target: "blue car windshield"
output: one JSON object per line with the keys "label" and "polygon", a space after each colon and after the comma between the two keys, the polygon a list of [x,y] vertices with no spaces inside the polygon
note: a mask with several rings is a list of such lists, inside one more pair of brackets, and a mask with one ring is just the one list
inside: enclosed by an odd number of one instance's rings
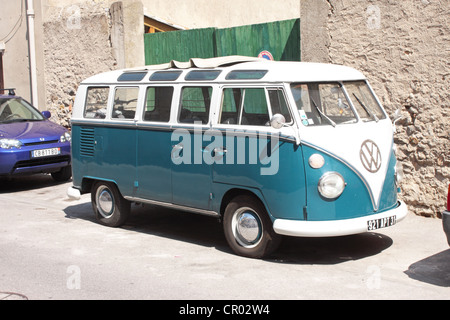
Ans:
{"label": "blue car windshield", "polygon": [[19,98],[0,98],[0,124],[17,122],[34,121],[42,121],[45,119],[41,113],[24,100]]}

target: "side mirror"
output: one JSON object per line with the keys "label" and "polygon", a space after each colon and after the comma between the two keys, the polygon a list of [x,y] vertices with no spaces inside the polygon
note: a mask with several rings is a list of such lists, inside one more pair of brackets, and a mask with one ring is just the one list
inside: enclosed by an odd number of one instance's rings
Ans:
{"label": "side mirror", "polygon": [[397,109],[394,114],[394,123],[399,120],[403,118],[402,113],[401,115],[401,110],[399,109]]}
{"label": "side mirror", "polygon": [[51,113],[48,111],[43,111],[42,114],[46,119],[49,119],[51,117]]}
{"label": "side mirror", "polygon": [[271,127],[275,129],[279,129],[283,127],[285,125],[286,121],[284,116],[280,114],[276,114],[271,118],[270,123]]}
{"label": "side mirror", "polygon": [[397,109],[394,114],[393,123],[393,130],[395,134],[397,131],[396,125],[397,121],[401,120],[403,117],[403,115],[401,113],[401,109]]}

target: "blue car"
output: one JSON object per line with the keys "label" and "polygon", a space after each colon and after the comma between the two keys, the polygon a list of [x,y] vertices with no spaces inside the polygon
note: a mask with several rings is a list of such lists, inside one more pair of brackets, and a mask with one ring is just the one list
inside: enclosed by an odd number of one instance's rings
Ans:
{"label": "blue car", "polygon": [[[51,174],[54,180],[59,181],[66,181],[70,179],[72,174],[71,165],[71,135],[65,128],[48,120],[51,112],[45,111],[41,113],[25,100],[20,97],[15,95],[14,91],[10,89],[0,89],[0,173],[0,177],[10,177],[18,175],[44,173]],[[4,92],[8,94],[1,94]]]}

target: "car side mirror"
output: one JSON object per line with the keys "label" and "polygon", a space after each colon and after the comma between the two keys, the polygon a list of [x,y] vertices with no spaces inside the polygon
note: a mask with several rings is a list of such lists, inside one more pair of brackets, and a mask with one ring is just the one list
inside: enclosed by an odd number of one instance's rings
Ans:
{"label": "car side mirror", "polygon": [[295,129],[294,126],[290,126],[286,125],[286,121],[285,117],[281,114],[274,114],[270,120],[270,124],[272,128],[276,129],[280,129],[283,127],[290,127],[293,131],[293,135],[295,138],[296,144],[299,145],[300,145],[300,138],[298,129]]}
{"label": "car side mirror", "polygon": [[270,121],[270,124],[272,128],[276,129],[280,129],[285,125],[286,121],[284,116],[280,114],[276,114],[274,115],[273,115]]}
{"label": "car side mirror", "polygon": [[43,111],[42,114],[46,119],[49,119],[51,117],[51,113],[48,111]]}
{"label": "car side mirror", "polygon": [[397,109],[394,114],[393,119],[393,129],[395,134],[397,131],[396,124],[399,120],[403,119],[403,115],[401,113],[401,109]]}
{"label": "car side mirror", "polygon": [[395,122],[403,118],[401,111],[401,109],[397,109],[394,114],[394,122]]}

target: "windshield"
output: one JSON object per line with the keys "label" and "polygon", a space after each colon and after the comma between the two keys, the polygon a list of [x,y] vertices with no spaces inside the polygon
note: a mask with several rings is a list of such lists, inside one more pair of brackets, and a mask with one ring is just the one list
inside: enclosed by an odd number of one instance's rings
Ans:
{"label": "windshield", "polygon": [[366,82],[362,80],[360,81],[343,82],[347,96],[341,83],[295,83],[291,85],[291,90],[295,100],[302,122],[305,126],[334,125],[354,123],[358,121],[356,113],[362,121],[377,121],[387,118]]}
{"label": "windshield", "polygon": [[365,81],[355,81],[353,82],[345,82],[344,85],[349,97],[352,101],[353,105],[360,117],[364,121],[376,121],[387,118],[379,104],[372,93],[369,87]]}
{"label": "windshield", "polygon": [[19,122],[30,121],[40,121],[44,120],[44,118],[39,111],[38,111],[24,100],[19,98],[0,98],[0,124],[5,123]]}
{"label": "windshield", "polygon": [[307,126],[329,125],[336,126],[337,124],[350,123],[355,123],[357,119],[342,89],[341,83],[311,83],[303,84],[297,83],[290,86],[303,124]]}

